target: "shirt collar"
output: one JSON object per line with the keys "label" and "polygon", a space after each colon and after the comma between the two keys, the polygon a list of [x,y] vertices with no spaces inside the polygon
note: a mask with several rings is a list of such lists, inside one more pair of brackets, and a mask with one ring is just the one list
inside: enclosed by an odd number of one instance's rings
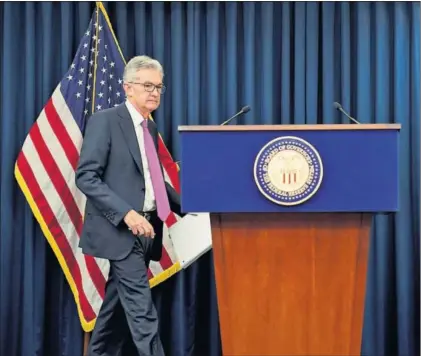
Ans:
{"label": "shirt collar", "polygon": [[125,103],[128,110],[135,126],[140,126],[144,119],[143,117],[135,108],[130,102],[129,100],[126,100]]}

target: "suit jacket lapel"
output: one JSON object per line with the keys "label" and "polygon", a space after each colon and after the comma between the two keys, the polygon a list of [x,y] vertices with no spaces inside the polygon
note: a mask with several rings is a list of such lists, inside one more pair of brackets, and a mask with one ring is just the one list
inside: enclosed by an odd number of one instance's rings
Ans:
{"label": "suit jacket lapel", "polygon": [[119,123],[126,140],[125,141],[136,164],[139,170],[142,175],[144,174],[143,169],[142,161],[138,142],[137,138],[132,119],[128,110],[125,104],[123,104],[118,107],[118,113],[121,118]]}

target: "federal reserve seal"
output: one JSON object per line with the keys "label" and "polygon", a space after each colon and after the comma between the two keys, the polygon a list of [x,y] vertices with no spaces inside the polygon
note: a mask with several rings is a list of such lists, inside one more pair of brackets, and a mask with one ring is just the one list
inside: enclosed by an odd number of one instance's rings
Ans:
{"label": "federal reserve seal", "polygon": [[315,148],[306,141],[300,138],[291,136],[283,136],[275,139],[266,144],[260,151],[255,159],[254,170],[254,176],[256,184],[261,193],[268,199],[277,204],[282,205],[289,206],[301,204],[311,198],[317,191],[321,184],[323,176],[323,165],[319,154]]}

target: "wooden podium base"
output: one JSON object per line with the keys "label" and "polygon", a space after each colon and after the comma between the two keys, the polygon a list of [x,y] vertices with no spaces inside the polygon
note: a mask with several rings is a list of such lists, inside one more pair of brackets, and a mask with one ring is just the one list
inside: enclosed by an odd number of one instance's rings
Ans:
{"label": "wooden podium base", "polygon": [[369,238],[372,214],[308,214],[304,213],[284,214],[249,214],[211,214],[214,258],[222,342],[224,356],[279,356],[342,355],[347,356],[360,355],[362,332]]}

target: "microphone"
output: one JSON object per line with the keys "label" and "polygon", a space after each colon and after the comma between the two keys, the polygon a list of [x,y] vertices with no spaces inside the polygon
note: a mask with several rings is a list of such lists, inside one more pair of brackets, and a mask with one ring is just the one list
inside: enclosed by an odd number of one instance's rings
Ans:
{"label": "microphone", "polygon": [[244,106],[240,111],[230,118],[221,124],[221,126],[225,125],[232,121],[233,119],[242,114],[244,114],[250,111],[250,106]]}
{"label": "microphone", "polygon": [[333,104],[334,108],[341,112],[342,113],[348,118],[352,121],[357,124],[361,124],[357,120],[352,117],[343,109],[341,104],[337,102],[334,102]]}

